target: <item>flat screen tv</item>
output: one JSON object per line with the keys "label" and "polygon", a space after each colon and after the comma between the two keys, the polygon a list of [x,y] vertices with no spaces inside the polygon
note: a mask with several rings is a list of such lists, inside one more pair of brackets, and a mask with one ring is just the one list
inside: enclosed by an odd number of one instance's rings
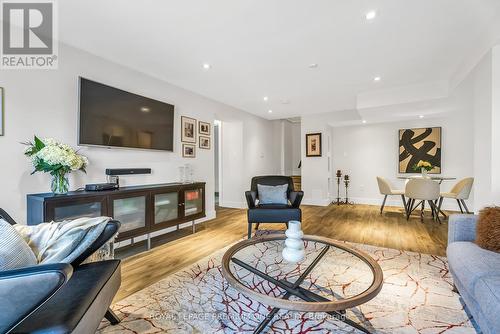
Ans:
{"label": "flat screen tv", "polygon": [[110,147],[121,147],[173,151],[173,140],[174,106],[170,104],[135,94],[83,78],[79,78],[79,145],[92,145]]}

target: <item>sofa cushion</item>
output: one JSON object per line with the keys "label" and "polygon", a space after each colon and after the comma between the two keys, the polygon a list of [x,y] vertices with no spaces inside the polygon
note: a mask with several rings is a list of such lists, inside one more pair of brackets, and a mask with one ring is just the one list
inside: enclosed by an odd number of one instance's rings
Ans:
{"label": "sofa cushion", "polygon": [[478,280],[484,277],[490,277],[499,274],[500,262],[500,257],[498,253],[486,250],[481,248],[473,242],[455,242],[447,246],[447,255],[450,269],[457,279],[461,280],[461,285],[472,295],[474,295],[474,290]]}
{"label": "sofa cushion", "polygon": [[465,241],[459,241],[448,244],[447,254],[450,271],[452,274],[456,285],[468,308],[478,323],[484,333],[496,333],[495,329],[500,329],[500,319],[498,315],[500,311],[500,256],[498,253],[486,250],[480,247],[473,242]]}
{"label": "sofa cushion", "polygon": [[[120,276],[120,260],[109,260],[81,265],[75,269],[71,278],[58,292],[18,326],[12,331],[16,333],[70,333],[77,327],[89,308],[100,294],[105,293],[110,294],[110,298],[113,298],[119,286]],[[116,284],[112,282],[111,291],[102,291],[109,285],[112,280],[117,281]],[[94,319],[96,325],[94,331],[102,319]]]}
{"label": "sofa cushion", "polygon": [[491,276],[483,276],[477,281],[473,291],[473,296],[480,306],[483,315],[488,328],[492,328],[500,330],[500,271]]}
{"label": "sofa cushion", "polygon": [[259,204],[282,204],[286,205],[288,203],[287,192],[288,188],[288,184],[273,186],[258,184],[257,183]]}
{"label": "sofa cushion", "polygon": [[11,224],[7,223],[4,219],[0,219],[0,270],[9,270],[37,265],[37,260],[33,252],[29,246],[19,233],[14,228]]}

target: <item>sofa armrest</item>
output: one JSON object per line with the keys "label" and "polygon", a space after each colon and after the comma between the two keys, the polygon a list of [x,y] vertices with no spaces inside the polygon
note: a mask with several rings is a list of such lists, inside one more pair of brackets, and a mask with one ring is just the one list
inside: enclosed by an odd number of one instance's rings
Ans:
{"label": "sofa armrest", "polygon": [[290,194],[289,199],[291,203],[293,208],[299,208],[303,197],[304,196],[304,192],[302,191],[291,191]]}
{"label": "sofa armrest", "polygon": [[256,191],[246,191],[245,194],[246,199],[247,203],[249,209],[251,209],[255,208],[256,196],[257,196]]}
{"label": "sofa armrest", "polygon": [[98,250],[107,242],[117,234],[121,225],[119,221],[114,220],[110,220],[105,227],[103,231],[99,237],[78,257],[71,263],[75,268],[84,262],[84,261]]}
{"label": "sofa armrest", "polygon": [[5,271],[0,272],[0,332],[3,333],[14,327],[35,311],[55,294],[71,277],[74,268],[69,264],[57,263],[59,264],[50,264]]}
{"label": "sofa armrest", "polygon": [[454,214],[450,216],[448,224],[448,244],[458,241],[474,241],[476,237],[476,225],[478,217],[477,215],[463,214]]}

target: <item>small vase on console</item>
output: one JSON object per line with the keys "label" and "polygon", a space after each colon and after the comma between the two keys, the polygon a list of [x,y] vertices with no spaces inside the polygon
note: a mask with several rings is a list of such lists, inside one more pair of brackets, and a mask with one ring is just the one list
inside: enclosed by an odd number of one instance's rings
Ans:
{"label": "small vase on console", "polygon": [[288,228],[285,233],[287,237],[285,241],[285,247],[282,252],[283,259],[288,262],[292,263],[296,263],[304,259],[305,254],[304,245],[302,239],[303,235],[304,235],[301,229],[301,222],[297,221],[290,221],[288,224]]}

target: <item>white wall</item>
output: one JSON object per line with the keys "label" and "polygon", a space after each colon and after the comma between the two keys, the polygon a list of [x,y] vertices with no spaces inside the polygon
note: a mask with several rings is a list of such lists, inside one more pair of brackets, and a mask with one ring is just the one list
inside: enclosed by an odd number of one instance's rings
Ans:
{"label": "white wall", "polygon": [[[331,166],[329,169],[330,148],[331,127],[320,117],[314,115],[302,117],[301,124],[301,152],[302,160],[301,175],[302,189],[304,192],[303,204],[327,206],[331,200],[330,186],[331,182]],[[322,133],[322,157],[306,157],[306,134],[311,133]]]}
{"label": "white wall", "polygon": [[182,159],[180,149],[180,115],[190,116],[213,124],[214,118],[226,122],[240,122],[240,132],[234,134],[234,141],[226,134],[226,144],[222,149],[226,152],[237,152],[245,157],[233,172],[240,175],[242,183],[226,183],[225,199],[230,202],[242,202],[243,191],[249,187],[249,175],[275,172],[277,164],[273,159],[273,135],[271,122],[180,88],[130,69],[65,45],[60,45],[59,70],[0,71],[0,86],[5,88],[5,136],[0,137],[0,183],[2,187],[0,194],[0,206],[12,214],[15,219],[22,223],[26,218],[26,193],[48,192],[50,183],[50,176],[46,174],[29,175],[32,169],[28,160],[23,155],[23,146],[19,143],[32,139],[34,134],[43,137],[52,137],[75,147],[77,143],[77,96],[78,75],[100,82],[175,105],[176,111],[174,153],[164,152],[86,147],[81,147],[80,152],[88,157],[90,161],[87,174],[73,173],[70,178],[70,189],[76,189],[88,183],[105,182],[104,168],[149,167],[154,171],[151,175],[123,177],[120,182],[124,185],[170,182],[179,180],[178,167],[185,163],[194,165],[195,179],[207,182],[207,217],[214,217],[214,150],[196,149],[196,159]]}

